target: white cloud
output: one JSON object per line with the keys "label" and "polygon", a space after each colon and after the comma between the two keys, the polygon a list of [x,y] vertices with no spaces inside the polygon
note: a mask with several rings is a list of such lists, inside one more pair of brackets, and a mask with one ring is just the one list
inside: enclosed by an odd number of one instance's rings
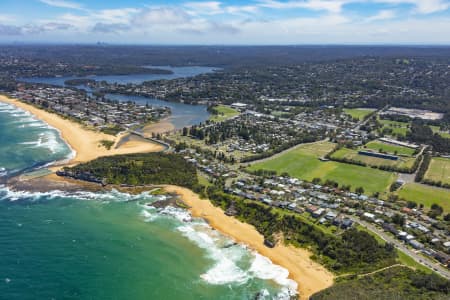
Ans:
{"label": "white cloud", "polygon": [[112,23],[119,22],[117,23],[123,22],[127,22],[134,15],[140,12],[141,12],[141,10],[134,8],[123,8],[119,9],[108,9],[97,11],[91,12],[90,15],[92,19],[103,22],[108,22]]}
{"label": "white cloud", "polygon": [[225,7],[225,11],[230,14],[254,14],[258,12],[259,11],[259,7],[254,5],[246,5],[242,6],[229,6]]}
{"label": "white cloud", "polygon": [[209,16],[223,14],[238,15],[253,14],[258,12],[258,6],[254,5],[223,5],[223,3],[216,1],[209,1],[205,2],[188,2],[183,5],[187,10],[188,13],[194,16],[200,16],[198,15]]}
{"label": "white cloud", "polygon": [[191,14],[196,15],[209,15],[222,14],[224,11],[221,6],[222,6],[221,2],[215,1],[209,1],[205,2],[188,2],[184,4],[184,8],[185,6]]}
{"label": "white cloud", "polygon": [[38,0],[41,2],[50,6],[62,8],[77,9],[83,9],[82,5],[78,3],[64,0]]}
{"label": "white cloud", "polygon": [[154,8],[148,8],[143,10],[134,17],[133,23],[140,25],[148,25],[148,26],[161,24],[172,25],[182,24],[189,23],[192,17],[183,10],[179,8],[173,7],[156,7]]}
{"label": "white cloud", "polygon": [[415,6],[414,12],[421,14],[428,14],[446,10],[450,8],[450,1],[446,0],[371,0],[378,3],[391,4],[401,5],[402,4],[407,4]]}
{"label": "white cloud", "polygon": [[17,17],[12,15],[4,14],[0,14],[0,23],[8,23],[10,24],[17,20]]}
{"label": "white cloud", "polygon": [[311,10],[322,11],[326,11],[334,13],[338,13],[341,12],[343,5],[347,3],[352,2],[347,0],[302,0],[285,1],[267,0],[262,0],[259,5],[266,8],[281,9],[287,9],[302,8]]}
{"label": "white cloud", "polygon": [[396,13],[392,10],[381,10],[376,14],[372,16],[367,18],[366,21],[369,22],[380,21],[385,20],[392,19],[396,17]]}
{"label": "white cloud", "polygon": [[[255,0],[251,3],[243,5],[238,4],[228,5],[226,1],[204,1],[188,0],[177,7],[164,5],[129,8],[95,10],[84,8],[75,2],[55,0],[39,0],[39,1],[77,10],[44,20],[36,20],[30,24],[19,26],[20,21],[5,17],[0,14],[0,24],[10,24],[0,26],[0,33],[11,36],[16,35],[38,40],[38,35],[70,38],[85,41],[101,39],[107,34],[108,38],[120,42],[145,42],[145,38],[152,38],[147,43],[183,43],[276,44],[339,43],[392,43],[423,42],[450,43],[450,17],[441,17],[434,15],[422,16],[450,8],[450,0]],[[384,8],[364,19],[353,7],[351,11],[346,9],[348,3],[377,3]],[[317,11],[308,17],[303,13],[297,17],[293,17],[294,13],[302,10]],[[289,18],[281,13],[289,9]],[[272,14],[276,9],[281,10],[279,14]]]}
{"label": "white cloud", "polygon": [[68,13],[62,15],[56,19],[56,22],[59,22],[69,24],[81,31],[88,29],[94,22],[89,16],[85,15],[79,15]]}

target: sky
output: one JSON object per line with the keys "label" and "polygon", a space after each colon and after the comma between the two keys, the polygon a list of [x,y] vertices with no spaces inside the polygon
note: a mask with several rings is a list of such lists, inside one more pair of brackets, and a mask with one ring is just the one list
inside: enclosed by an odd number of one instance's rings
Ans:
{"label": "sky", "polygon": [[193,1],[173,0],[167,1],[129,0],[0,0],[0,43],[92,43],[101,42],[115,44],[223,45],[346,44],[450,44],[450,0],[269,0]]}

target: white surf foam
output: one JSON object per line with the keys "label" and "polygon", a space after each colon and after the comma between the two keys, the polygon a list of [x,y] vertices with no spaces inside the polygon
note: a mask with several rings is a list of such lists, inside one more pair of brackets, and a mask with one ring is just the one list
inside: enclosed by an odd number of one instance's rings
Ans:
{"label": "white surf foam", "polygon": [[184,222],[188,222],[192,221],[192,218],[190,213],[186,210],[180,208],[176,208],[171,206],[167,206],[159,210],[159,213],[163,215],[171,216],[180,221]]}
{"label": "white surf foam", "polygon": [[24,200],[38,200],[45,197],[51,200],[58,197],[62,197],[71,199],[86,200],[110,201],[119,202],[134,201],[142,199],[151,199],[151,195],[147,193],[143,193],[138,195],[133,195],[126,193],[122,193],[116,190],[113,190],[109,192],[101,193],[90,192],[86,191],[74,192],[70,192],[55,190],[48,192],[39,192],[17,191],[12,190],[8,187],[0,186],[0,200],[7,200],[11,201]]}
{"label": "white surf foam", "polygon": [[241,246],[225,248],[221,247],[225,238],[225,237],[216,231],[212,230],[210,226],[205,223],[194,223],[189,225],[181,226],[177,228],[181,233],[201,248],[206,250],[207,256],[215,261],[213,267],[209,269],[206,273],[202,274],[201,278],[208,283],[213,285],[236,284],[245,284],[250,278],[247,273],[236,264],[239,259],[244,255],[244,250]]}
{"label": "white surf foam", "polygon": [[[20,124],[18,127],[22,128],[33,127],[37,128],[48,129],[45,133],[40,133],[37,141],[23,143],[23,145],[31,145],[37,147],[41,147],[46,148],[53,154],[60,152],[65,147],[61,144],[65,142],[62,140],[61,132],[57,129],[52,127],[46,123],[36,118],[34,115],[27,111],[15,106],[7,104],[3,104],[0,109],[5,109],[12,116],[16,118],[15,122]],[[69,147],[71,151],[64,159],[64,161],[75,157],[75,152],[69,145],[64,143]],[[58,135],[61,140],[63,141],[58,140]]]}
{"label": "white surf foam", "polygon": [[284,288],[280,295],[281,297],[284,293],[286,296],[295,295],[298,285],[296,282],[288,278],[289,274],[288,270],[280,266],[273,264],[269,258],[263,256],[256,252],[254,252],[254,259],[250,268],[249,271],[252,275],[258,278],[266,280],[272,280]]}
{"label": "white surf foam", "polygon": [[155,214],[150,213],[148,210],[144,209],[141,212],[141,216],[143,216],[146,223],[147,222],[153,222],[158,216]]}
{"label": "white surf foam", "polygon": [[[234,244],[232,240],[215,230],[202,219],[192,219],[188,222],[185,221],[190,212],[183,209],[167,207],[158,213],[178,219],[184,223],[176,228],[186,237],[198,246],[206,251],[206,256],[214,261],[213,265],[210,269],[200,276],[202,280],[210,284],[215,285],[234,284],[241,285],[247,283],[250,279],[255,278],[263,280],[272,281],[280,286],[281,290],[275,297],[275,299],[290,299],[290,297],[297,294],[297,283],[288,278],[289,274],[288,270],[280,266],[274,264],[267,258],[256,252],[250,252],[245,246],[238,244]],[[241,261],[249,258],[250,264],[246,266]],[[149,214],[143,213],[150,219],[151,214],[147,212]]]}

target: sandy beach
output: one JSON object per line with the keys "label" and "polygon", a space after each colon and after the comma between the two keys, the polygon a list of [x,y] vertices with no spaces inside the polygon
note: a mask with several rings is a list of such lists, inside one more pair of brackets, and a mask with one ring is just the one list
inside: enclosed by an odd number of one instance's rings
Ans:
{"label": "sandy beach", "polygon": [[153,133],[154,134],[160,134],[175,130],[175,126],[170,122],[170,118],[165,118],[156,123],[150,124],[144,127],[143,129],[143,133],[144,133],[146,137],[151,137]]}
{"label": "sandy beach", "polygon": [[175,186],[165,186],[166,191],[180,195],[183,201],[188,205],[193,216],[204,218],[211,226],[240,243],[245,244],[262,255],[268,257],[272,262],[289,270],[290,276],[288,277],[298,282],[298,291],[301,299],[308,299],[311,295],[332,285],[334,277],[332,273],[319,264],[315,262],[310,258],[311,254],[308,250],[278,244],[275,248],[269,248],[263,245],[264,240],[263,236],[257,232],[253,226],[239,221],[233,217],[226,216],[221,209],[212,205],[210,201],[200,199],[198,195],[188,189]]}
{"label": "sandy beach", "polygon": [[71,165],[92,160],[102,156],[107,156],[120,154],[124,154],[161,151],[165,148],[158,144],[147,141],[136,141],[132,140],[123,144],[117,149],[114,146],[109,150],[100,145],[100,141],[105,140],[117,142],[123,137],[121,136],[116,137],[85,128],[80,124],[74,122],[63,118],[56,114],[50,113],[15,99],[0,95],[0,102],[8,103],[27,111],[31,113],[39,119],[45,122],[51,126],[59,130],[61,136],[70,146],[76,152],[74,157],[64,165]]}

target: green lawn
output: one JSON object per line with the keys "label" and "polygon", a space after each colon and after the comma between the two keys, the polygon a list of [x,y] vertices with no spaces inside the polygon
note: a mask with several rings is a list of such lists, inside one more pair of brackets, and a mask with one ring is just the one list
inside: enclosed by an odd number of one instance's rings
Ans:
{"label": "green lawn", "polygon": [[437,133],[443,137],[446,138],[450,138],[450,133],[441,131],[440,130],[439,126],[430,126],[433,132]]}
{"label": "green lawn", "polygon": [[213,108],[213,109],[216,113],[211,115],[210,120],[216,122],[220,122],[235,116],[239,114],[240,113],[236,110],[230,107],[223,105],[219,105]]}
{"label": "green lawn", "polygon": [[328,179],[336,181],[341,185],[351,185],[353,191],[356,187],[363,187],[366,194],[371,194],[375,192],[384,192],[396,178],[395,174],[367,167],[363,167],[359,166],[331,161],[325,162],[320,161],[319,158],[323,156],[334,148],[335,144],[328,142],[306,144],[301,146],[273,159],[252,165],[248,169],[255,170],[261,169],[277,171],[279,173],[287,172],[294,177],[310,181],[316,177],[321,178],[323,182]]}
{"label": "green lawn", "polygon": [[436,203],[443,207],[445,212],[450,212],[450,190],[446,190],[444,189],[427,186],[415,183],[408,183],[401,188],[397,193],[400,197],[409,200],[414,201],[425,206],[425,207],[430,208],[432,204]]}
{"label": "green lawn", "polygon": [[200,184],[206,187],[212,186],[211,185],[211,184],[208,180],[205,175],[204,175],[200,172],[198,170],[197,174],[199,183]]}
{"label": "green lawn", "polygon": [[368,115],[374,111],[375,111],[375,109],[357,108],[353,109],[343,109],[344,112],[349,115],[353,118],[360,120],[362,120]]}
{"label": "green lawn", "polygon": [[425,179],[428,179],[437,182],[447,183],[450,184],[450,159],[448,158],[434,157],[431,161],[428,170],[425,175]]}
{"label": "green lawn", "polygon": [[417,262],[412,258],[406,254],[402,251],[397,249],[398,259],[399,262],[407,266],[414,268],[414,269],[423,271],[426,273],[432,273],[433,271],[427,267]]}
{"label": "green lawn", "polygon": [[385,152],[387,153],[401,155],[413,156],[415,152],[415,149],[410,148],[401,146],[394,145],[377,141],[372,141],[368,143],[362,148],[365,148],[373,150],[379,152],[380,149]]}
{"label": "green lawn", "polygon": [[374,157],[358,154],[358,150],[356,150],[345,148],[343,148],[333,153],[332,158],[340,159],[345,158],[354,160],[359,161],[365,163],[370,166],[393,166],[401,168],[411,168],[414,164],[415,158],[411,157],[401,157],[397,160],[392,160]]}
{"label": "green lawn", "polygon": [[404,122],[400,122],[387,120],[383,120],[379,119],[378,121],[383,125],[383,129],[386,128],[390,128],[392,131],[392,135],[397,136],[405,136],[407,132],[409,129],[409,123]]}

